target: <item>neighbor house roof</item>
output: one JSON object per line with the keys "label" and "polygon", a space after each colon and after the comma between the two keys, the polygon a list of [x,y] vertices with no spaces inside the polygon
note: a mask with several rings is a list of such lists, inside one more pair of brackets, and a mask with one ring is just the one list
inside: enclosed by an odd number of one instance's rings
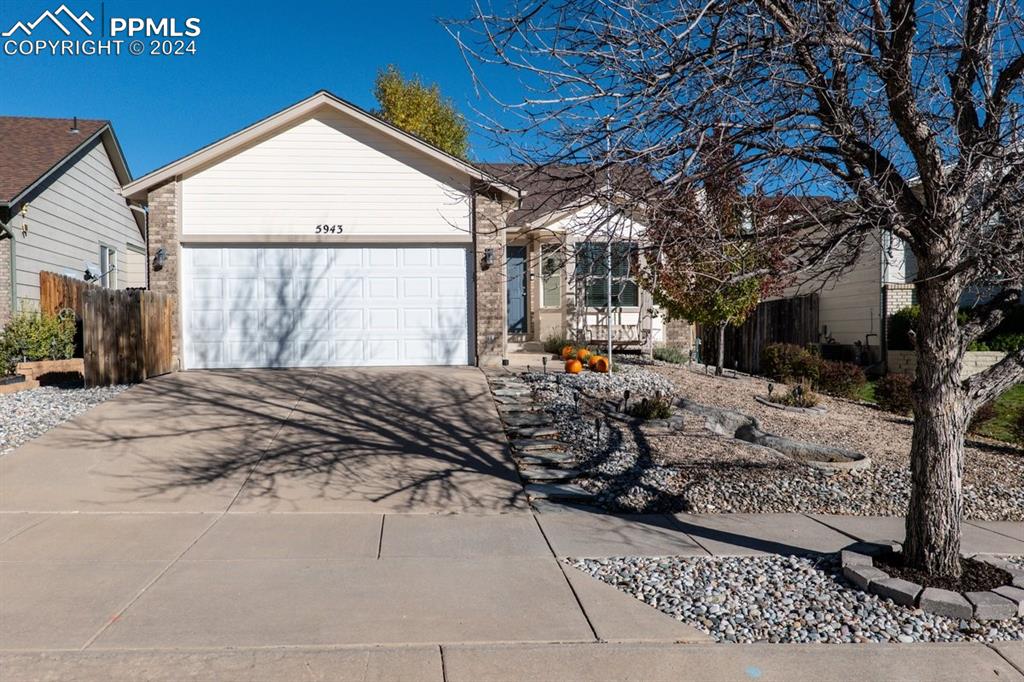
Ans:
{"label": "neighbor house roof", "polygon": [[47,175],[79,148],[91,140],[108,125],[108,121],[79,119],[77,123],[77,133],[73,131],[74,119],[19,117],[0,117],[0,150],[4,161],[0,169],[0,203],[10,204],[34,184]]}
{"label": "neighbor house roof", "polygon": [[[103,144],[120,186],[132,181],[131,174],[113,129],[108,121],[91,119],[0,116],[0,153],[4,161],[0,166],[0,219],[7,220],[25,201],[29,201],[51,176],[60,171],[81,151],[86,150],[97,138]],[[140,232],[144,232],[144,223],[140,216],[135,215]]]}
{"label": "neighbor house roof", "polygon": [[[591,165],[579,164],[551,164],[487,163],[480,166],[496,177],[520,188],[523,194],[519,208],[510,215],[508,225],[514,227],[521,227],[533,224],[551,215],[578,210],[595,201],[608,181],[607,172]],[[641,169],[617,166],[610,171],[612,175],[612,189],[622,193],[633,193],[642,198],[646,191],[655,182],[650,175]]]}
{"label": "neighbor house roof", "polygon": [[187,173],[217,159],[224,157],[273,131],[289,124],[322,107],[330,107],[402,142],[449,167],[466,174],[513,198],[519,197],[519,191],[515,186],[500,180],[481,168],[448,153],[354,105],[326,91],[322,90],[293,105],[154,171],[133,182],[124,188],[125,196],[135,199],[143,199],[149,189],[162,184],[170,179]]}

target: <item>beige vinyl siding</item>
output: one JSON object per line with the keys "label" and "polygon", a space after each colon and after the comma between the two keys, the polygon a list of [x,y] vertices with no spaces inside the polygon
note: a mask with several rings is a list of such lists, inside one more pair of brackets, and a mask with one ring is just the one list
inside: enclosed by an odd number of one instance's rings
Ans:
{"label": "beige vinyl siding", "polygon": [[[82,276],[87,261],[99,266],[101,244],[117,250],[118,286],[125,287],[124,277],[119,274],[126,268],[126,254],[129,243],[144,250],[144,242],[137,223],[120,192],[120,185],[103,144],[98,138],[86,153],[52,179],[43,191],[31,201],[26,214],[17,214],[10,223],[16,242],[16,296],[20,305],[38,306],[39,292],[39,271],[45,271]],[[23,236],[22,228],[27,224],[28,230]]]}
{"label": "beige vinyl siding", "polygon": [[439,237],[471,240],[468,177],[454,177],[456,172],[398,140],[334,110],[321,109],[305,119],[182,179],[182,235],[314,235],[316,224],[343,224],[345,238],[402,237],[417,240]]}
{"label": "beige vinyl siding", "polygon": [[129,246],[126,251],[125,262],[125,267],[121,273],[120,284],[123,288],[144,288],[146,285],[146,266],[147,262],[145,250]]}
{"label": "beige vinyl siding", "polygon": [[[881,301],[881,273],[880,246],[878,238],[872,238],[866,245],[860,257],[854,266],[837,279],[833,279],[822,285],[821,279],[815,279],[787,289],[784,293],[785,297],[818,292],[820,301],[819,318],[819,330],[822,334],[821,341],[825,341],[825,331],[840,344],[851,344],[857,341],[865,342],[867,334],[880,334],[879,316]],[[870,345],[877,346],[880,342],[877,335],[869,339]]]}

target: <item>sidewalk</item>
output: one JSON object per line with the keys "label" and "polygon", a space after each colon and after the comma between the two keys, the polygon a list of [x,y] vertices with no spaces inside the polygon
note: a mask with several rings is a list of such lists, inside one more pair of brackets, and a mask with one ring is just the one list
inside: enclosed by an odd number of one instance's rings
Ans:
{"label": "sidewalk", "polygon": [[446,682],[498,682],[529,681],[590,682],[597,680],[629,680],[637,682],[722,682],[738,680],[765,682],[818,682],[822,680],[856,680],[864,682],[969,682],[980,681],[1019,682],[1024,679],[1024,642],[989,647],[979,644],[887,645],[731,645],[580,644],[394,647],[317,649],[281,648],[214,652],[206,651],[65,652],[9,654],[3,656],[5,682],[69,679],[88,682],[124,679],[176,682],[214,679],[220,682],[245,682],[267,680],[332,680]]}

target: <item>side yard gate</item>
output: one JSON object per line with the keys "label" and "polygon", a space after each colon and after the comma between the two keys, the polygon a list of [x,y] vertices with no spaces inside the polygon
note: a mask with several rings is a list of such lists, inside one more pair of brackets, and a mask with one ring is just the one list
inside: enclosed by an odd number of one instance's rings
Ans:
{"label": "side yard gate", "polygon": [[40,274],[41,299],[40,308],[43,312],[54,313],[66,308],[74,311],[80,323],[86,386],[98,386],[138,382],[172,371],[171,329],[173,301],[166,295],[138,289],[124,290],[108,289],[63,276],[45,272]]}
{"label": "side yard gate", "polygon": [[[771,301],[762,302],[744,324],[737,328],[726,329],[725,348],[726,367],[752,373],[759,373],[761,351],[767,345],[778,343],[789,343],[803,346],[819,342],[819,294],[813,293],[808,295]],[[717,329],[702,327],[700,332],[702,362],[713,363],[717,353]]]}

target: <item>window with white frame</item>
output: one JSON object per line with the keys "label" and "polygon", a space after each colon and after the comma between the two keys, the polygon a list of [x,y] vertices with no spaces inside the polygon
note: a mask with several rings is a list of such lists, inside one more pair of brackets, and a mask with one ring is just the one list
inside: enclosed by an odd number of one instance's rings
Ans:
{"label": "window with white frame", "polygon": [[102,287],[109,288],[117,288],[117,251],[112,247],[101,245],[100,250],[100,261],[99,265],[100,273],[99,282]]}
{"label": "window with white frame", "polygon": [[541,252],[542,307],[555,308],[562,306],[562,284],[561,280],[562,260],[561,244],[555,243],[541,245]]}
{"label": "window with white frame", "polygon": [[[607,293],[607,242],[586,242],[578,246],[576,271],[577,276],[585,290],[585,307],[602,308],[608,306]],[[631,262],[636,246],[629,242],[613,242],[611,247],[612,265],[612,307],[637,307],[639,303],[639,293],[637,284],[630,276]]]}

